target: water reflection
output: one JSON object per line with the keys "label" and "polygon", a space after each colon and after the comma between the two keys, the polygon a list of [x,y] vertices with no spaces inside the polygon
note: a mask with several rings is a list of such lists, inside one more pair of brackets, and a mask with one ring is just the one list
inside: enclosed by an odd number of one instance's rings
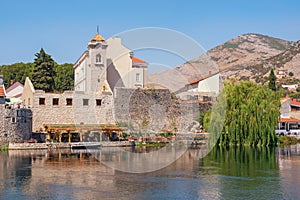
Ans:
{"label": "water reflection", "polygon": [[[295,147],[278,149],[272,148],[232,148],[228,149],[218,148],[213,149],[204,159],[199,159],[201,152],[197,149],[190,149],[179,159],[167,167],[151,173],[131,174],[115,170],[103,164],[100,159],[116,161],[124,158],[113,148],[107,148],[93,152],[64,150],[54,151],[11,151],[7,153],[0,153],[0,199],[129,199],[244,199],[293,199],[298,197],[299,193],[297,189],[300,185],[300,173],[299,145],[295,151]],[[142,149],[132,150],[136,152],[144,153]]]}

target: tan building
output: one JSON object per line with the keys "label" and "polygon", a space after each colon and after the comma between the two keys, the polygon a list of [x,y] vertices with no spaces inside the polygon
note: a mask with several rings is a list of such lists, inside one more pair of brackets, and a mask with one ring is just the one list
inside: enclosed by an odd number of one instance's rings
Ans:
{"label": "tan building", "polygon": [[88,50],[84,52],[74,65],[75,79],[74,87],[75,91],[82,91],[88,93],[92,93],[101,91],[112,92],[116,87],[135,88],[143,88],[146,83],[147,78],[147,63],[144,61],[133,56],[133,53],[121,43],[121,38],[118,37],[110,38],[106,40],[97,33],[88,44]]}
{"label": "tan building", "polygon": [[74,86],[74,91],[66,91],[62,93],[47,93],[44,91],[35,89],[29,78],[26,78],[22,97],[23,105],[31,108],[33,115],[33,131],[45,130],[47,126],[53,127],[57,125],[63,125],[64,129],[67,130],[66,125],[70,124],[70,127],[86,125],[93,125],[93,127],[103,127],[103,125],[114,125],[117,121],[114,116],[114,91],[118,88],[128,88],[132,89],[139,88],[143,88],[146,83],[147,78],[147,63],[144,61],[133,56],[132,52],[122,44],[120,38],[110,38],[106,40],[97,33],[88,44],[88,48],[76,62],[74,66],[75,77]]}

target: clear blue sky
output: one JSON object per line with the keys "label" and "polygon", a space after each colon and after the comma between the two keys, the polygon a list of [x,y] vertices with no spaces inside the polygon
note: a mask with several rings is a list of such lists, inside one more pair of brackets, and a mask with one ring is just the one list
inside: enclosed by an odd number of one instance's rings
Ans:
{"label": "clear blue sky", "polygon": [[70,1],[64,0],[18,0],[2,0],[0,6],[0,64],[9,64],[17,62],[32,62],[35,54],[42,47],[59,63],[69,62],[74,63],[86,48],[88,42],[96,32],[96,26],[100,25],[100,34],[106,38],[129,29],[145,27],[161,27],[175,30],[183,33],[194,39],[207,50],[232,38],[245,33],[259,33],[288,40],[296,41],[300,39],[300,1],[296,0],[277,0],[236,0],[232,1],[228,0],[192,1],[163,1],[146,1],[138,0],[116,1],[112,0],[104,1],[89,0],[85,1],[74,0]]}

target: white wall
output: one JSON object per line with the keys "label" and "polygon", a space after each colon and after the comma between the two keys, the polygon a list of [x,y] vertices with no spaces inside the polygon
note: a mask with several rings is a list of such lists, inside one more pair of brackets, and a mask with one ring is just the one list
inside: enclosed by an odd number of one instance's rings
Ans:
{"label": "white wall", "polygon": [[198,85],[197,92],[201,92],[214,93],[218,94],[219,92],[219,81],[220,77],[219,73],[215,75],[214,75],[199,82]]}
{"label": "white wall", "polygon": [[23,87],[20,85],[18,86],[12,90],[6,93],[6,97],[11,98],[23,93]]}

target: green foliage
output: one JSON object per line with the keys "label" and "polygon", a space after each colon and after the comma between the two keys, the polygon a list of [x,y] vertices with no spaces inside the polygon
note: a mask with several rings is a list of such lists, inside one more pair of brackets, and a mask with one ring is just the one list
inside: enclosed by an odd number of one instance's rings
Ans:
{"label": "green foliage", "polygon": [[55,91],[62,92],[66,90],[72,90],[74,87],[74,73],[73,66],[72,64],[64,63],[66,64],[56,65],[54,69],[55,73],[54,79],[55,85]]}
{"label": "green foliage", "polygon": [[41,48],[40,52],[35,54],[36,57],[34,61],[34,68],[32,76],[32,82],[36,90],[37,89],[43,90],[46,92],[53,92],[55,88],[54,81],[54,77],[55,73],[54,69],[55,63],[51,56],[45,53],[46,52],[42,49]]}
{"label": "green foliage", "polygon": [[[17,63],[9,65],[4,65],[0,66],[0,75],[2,73],[5,86],[7,89],[11,85],[10,82],[12,80],[15,82],[19,82],[24,84],[27,76],[34,82],[33,77],[34,75],[35,79],[39,76],[41,80],[46,80],[48,76],[52,73],[51,77],[51,83],[42,83],[46,85],[46,88],[50,88],[52,87],[51,91],[56,91],[61,92],[67,90],[73,90],[74,86],[74,75],[73,64],[66,63],[64,64],[58,64],[51,59],[51,56],[44,54],[44,61],[49,59],[49,63],[53,64],[54,68],[51,68],[49,73],[40,73],[35,65],[38,63]],[[41,59],[36,58],[35,61],[40,63]],[[45,89],[43,88],[34,86],[38,89]],[[45,71],[43,68],[41,71]],[[45,90],[49,92],[49,89]],[[38,80],[34,83],[39,82]],[[54,82],[52,82],[53,78]]]}
{"label": "green foliage", "polygon": [[281,145],[291,145],[295,144],[300,143],[300,139],[295,138],[297,137],[289,136],[278,136],[278,143]]}
{"label": "green foliage", "polygon": [[289,72],[289,76],[291,77],[295,75],[294,74],[293,72]]}
{"label": "green foliage", "polygon": [[300,98],[300,92],[296,92],[298,93],[292,93],[288,95],[292,98]]}
{"label": "green foliage", "polygon": [[31,78],[33,70],[34,64],[32,63],[24,63],[20,62],[22,63],[17,63],[9,65],[4,65],[0,66],[0,74],[2,74],[5,87],[8,88],[10,85],[11,87],[10,81],[12,80],[15,82],[19,81],[20,83],[24,84],[26,77],[27,77]]}
{"label": "green foliage", "polygon": [[[223,130],[216,132],[220,130],[220,126],[216,119],[219,119],[221,115],[210,119],[215,119],[214,122],[210,121],[210,126],[208,130],[204,122],[204,126],[211,134],[215,135],[212,141],[220,145],[236,145],[263,146],[276,145],[275,130],[277,125],[277,121],[280,114],[280,98],[278,93],[274,92],[265,86],[262,86],[252,82],[246,81],[238,84],[230,82],[225,85],[226,99],[226,115]],[[205,116],[204,121],[206,121],[209,116]],[[213,112],[211,113],[217,115],[219,112]],[[216,138],[220,132],[221,132],[220,137]],[[219,128],[212,129],[217,126]]]}
{"label": "green foliage", "polygon": [[223,175],[229,176],[240,177],[240,176],[247,177],[255,177],[270,176],[270,174],[261,173],[262,171],[271,169],[278,170],[278,165],[276,155],[276,147],[256,147],[254,148],[246,146],[237,146],[229,148],[225,148],[224,146],[215,146],[209,153],[206,157],[203,158],[202,163],[203,167],[210,166],[210,172]]}
{"label": "green foliage", "polygon": [[8,145],[1,145],[0,148],[0,152],[7,152],[8,150]]}
{"label": "green foliage", "polygon": [[269,88],[274,91],[276,91],[276,77],[274,73],[274,71],[272,68],[269,76]]}

